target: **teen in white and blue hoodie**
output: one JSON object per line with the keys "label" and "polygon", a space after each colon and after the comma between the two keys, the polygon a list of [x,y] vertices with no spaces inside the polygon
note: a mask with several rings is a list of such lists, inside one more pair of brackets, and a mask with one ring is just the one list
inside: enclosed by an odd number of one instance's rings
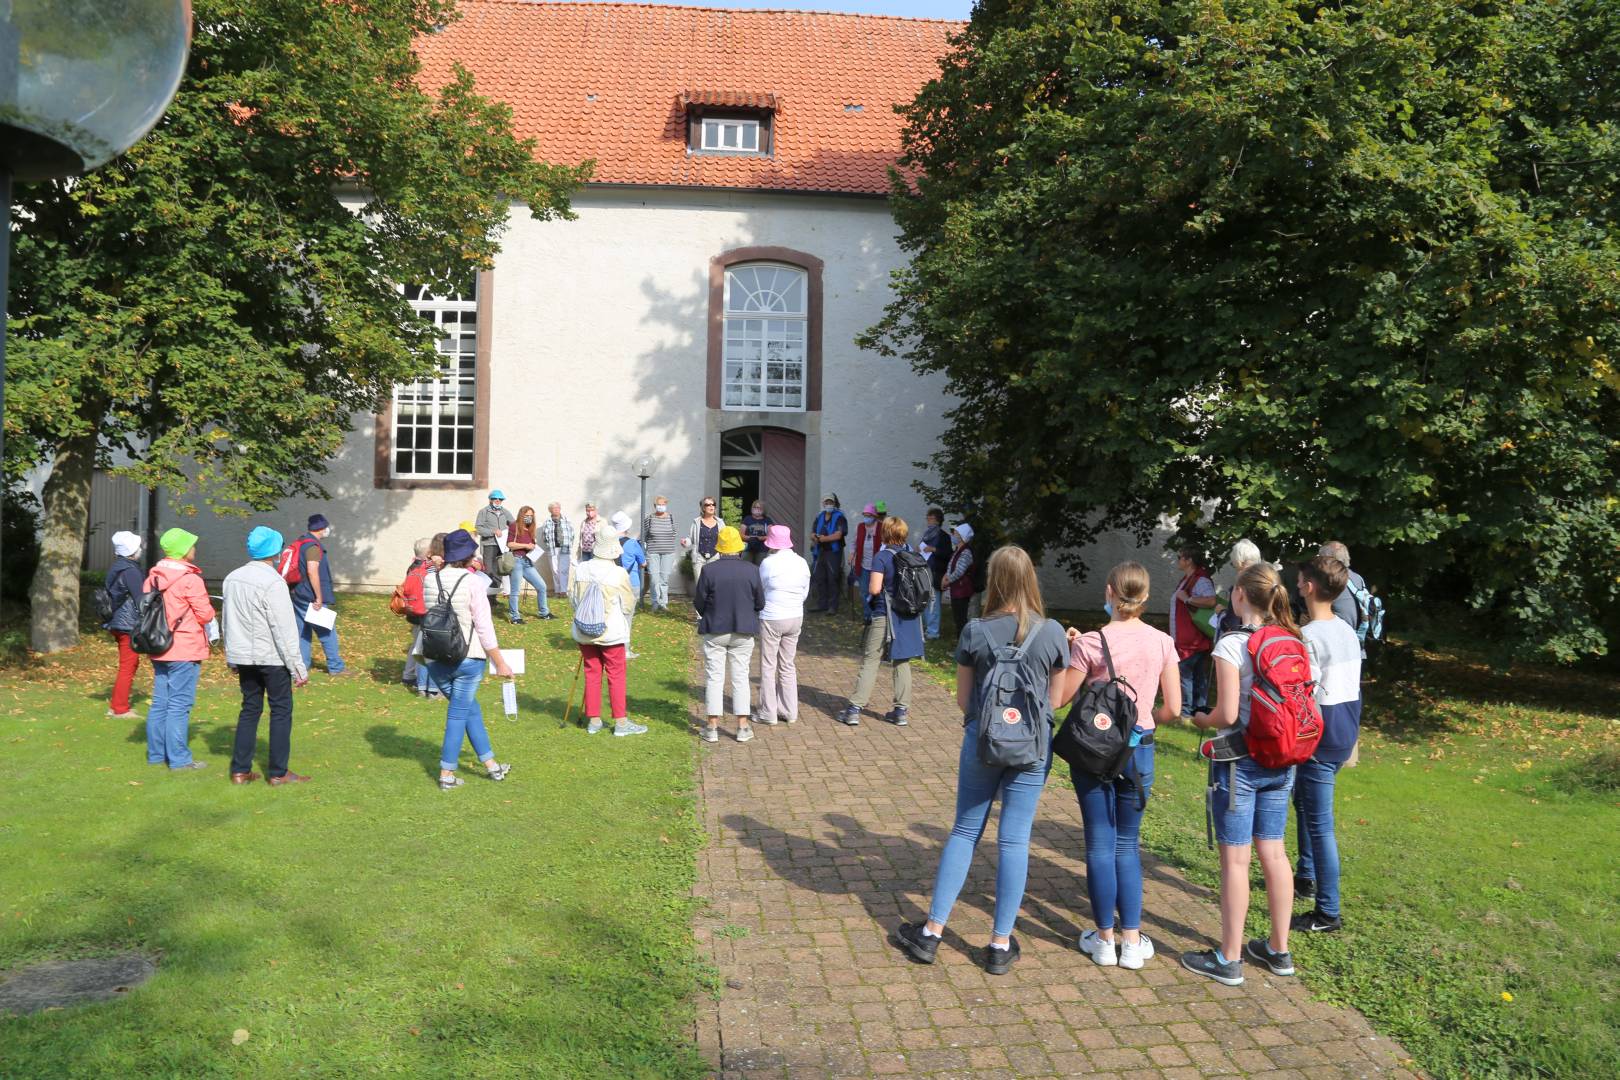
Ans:
{"label": "teen in white and blue hoodie", "polygon": [[1319,674],[1317,696],[1325,730],[1313,758],[1298,767],[1293,797],[1296,812],[1299,855],[1295,869],[1295,897],[1315,900],[1313,911],[1295,916],[1290,927],[1298,932],[1335,932],[1341,928],[1340,863],[1334,827],[1335,776],[1352,754],[1358,738],[1361,714],[1361,648],[1354,629],[1334,613],[1334,603],[1347,588],[1348,568],[1335,557],[1318,556],[1299,566],[1297,585],[1310,617],[1301,629]]}

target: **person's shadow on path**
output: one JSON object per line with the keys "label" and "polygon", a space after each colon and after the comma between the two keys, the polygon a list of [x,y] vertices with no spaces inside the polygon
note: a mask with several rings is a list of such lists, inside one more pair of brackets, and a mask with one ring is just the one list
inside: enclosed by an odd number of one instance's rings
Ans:
{"label": "person's shadow on path", "polygon": [[[777,877],[825,895],[850,895],[860,901],[870,917],[890,936],[901,917],[911,920],[923,919],[927,912],[915,909],[902,893],[931,887],[948,829],[930,824],[911,824],[910,835],[878,835],[847,814],[826,814],[822,819],[839,831],[833,842],[794,835],[747,815],[731,814],[720,821],[743,844],[759,851]],[[1042,855],[1041,850],[1083,850],[1078,830],[1060,822],[1039,823],[1032,838],[1027,885],[1017,924],[1021,934],[1071,948],[1083,928],[1073,918],[1089,912],[1083,868],[1078,874]],[[996,847],[988,823],[957,903],[994,917],[995,861],[985,849]],[[1204,936],[1191,928],[1150,911],[1144,913],[1145,930],[1196,941]],[[1153,877],[1203,901],[1208,896],[1186,882],[1160,870]],[[947,926],[945,941],[966,952],[974,948]]]}

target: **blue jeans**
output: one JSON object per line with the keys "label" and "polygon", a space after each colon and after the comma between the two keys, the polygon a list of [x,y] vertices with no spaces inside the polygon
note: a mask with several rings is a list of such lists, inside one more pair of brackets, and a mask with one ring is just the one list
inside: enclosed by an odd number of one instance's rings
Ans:
{"label": "blue jeans", "polygon": [[654,611],[667,609],[669,598],[669,578],[674,572],[679,556],[679,552],[659,553],[649,552],[647,556],[648,562],[647,567],[650,580],[650,601]]}
{"label": "blue jeans", "polygon": [[441,661],[430,661],[427,666],[432,683],[448,698],[446,727],[441,754],[440,768],[449,772],[456,769],[463,738],[469,739],[479,760],[485,762],[493,760],[494,756],[476,695],[486,669],[486,659],[469,657],[458,664]]}
{"label": "blue jeans", "polygon": [[153,660],[154,686],[146,722],[148,764],[166,764],[171,768],[179,768],[191,764],[192,758],[188,743],[190,715],[195,702],[202,661],[171,661]]}
{"label": "blue jeans", "polygon": [[1299,855],[1295,872],[1297,876],[1316,881],[1316,907],[1322,914],[1337,916],[1341,914],[1340,881],[1340,863],[1335,834],[1334,805],[1336,774],[1344,765],[1320,761],[1314,757],[1298,766],[1293,800],[1296,811]]}
{"label": "blue jeans", "polygon": [[1086,855],[1086,882],[1097,928],[1114,929],[1117,910],[1119,929],[1140,930],[1142,914],[1143,873],[1139,845],[1140,829],[1154,774],[1154,745],[1138,745],[1133,759],[1143,788],[1140,798],[1135,788],[1127,784],[1106,783],[1077,768],[1071,772],[1083,820]]}
{"label": "blue jeans", "polygon": [[509,577],[509,615],[514,618],[519,617],[519,600],[522,582],[526,581],[537,591],[537,612],[543,616],[549,614],[548,594],[547,587],[542,577],[529,558],[517,554],[513,571]]}
{"label": "blue jeans", "polygon": [[1181,686],[1182,704],[1182,717],[1190,717],[1195,712],[1208,708],[1208,686],[1211,655],[1210,651],[1202,651],[1178,662]]}
{"label": "blue jeans", "polygon": [[1214,774],[1212,803],[1217,841],[1224,846],[1241,846],[1250,844],[1255,840],[1282,840],[1285,834],[1290,792],[1294,786],[1295,768],[1267,769],[1246,756],[1233,763],[1223,762],[1211,764]]}
{"label": "blue jeans", "polygon": [[295,620],[303,662],[306,670],[312,666],[313,645],[312,635],[319,638],[326,661],[326,669],[329,674],[338,674],[346,669],[340,654],[338,636],[335,628],[328,629],[307,624],[304,617],[309,605],[295,600],[293,604]]}
{"label": "blue jeans", "polygon": [[925,636],[929,639],[934,639],[940,636],[943,599],[941,591],[937,587],[934,592],[930,603],[926,609],[923,616]]}
{"label": "blue jeans", "polygon": [[929,917],[942,925],[946,922],[964,883],[976,847],[987,826],[991,803],[1000,794],[1001,810],[998,826],[998,856],[993,935],[1011,935],[1023,898],[1027,878],[1029,841],[1036,809],[1051,766],[1050,753],[1045,761],[1028,769],[987,768],[979,760],[976,749],[978,726],[976,721],[966,726],[960,754],[956,819],[941,855],[932,895]]}

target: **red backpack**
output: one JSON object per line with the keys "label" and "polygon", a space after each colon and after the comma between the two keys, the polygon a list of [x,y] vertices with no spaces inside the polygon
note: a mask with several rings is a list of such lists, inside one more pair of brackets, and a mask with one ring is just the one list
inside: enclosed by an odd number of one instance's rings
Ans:
{"label": "red backpack", "polygon": [[425,576],[433,568],[430,561],[425,560],[409,570],[403,582],[397,586],[390,602],[390,608],[394,613],[414,622],[426,614],[424,587]]}
{"label": "red backpack", "polygon": [[274,566],[280,576],[290,585],[299,584],[303,579],[303,570],[304,560],[302,554],[304,548],[315,541],[307,539],[300,539],[284,549]]}
{"label": "red backpack", "polygon": [[1323,734],[1322,716],[1315,698],[1316,684],[1311,675],[1310,659],[1305,643],[1282,628],[1268,625],[1250,633],[1246,647],[1253,672],[1248,725],[1243,736],[1250,756],[1261,766],[1275,770],[1304,763],[1313,755]]}

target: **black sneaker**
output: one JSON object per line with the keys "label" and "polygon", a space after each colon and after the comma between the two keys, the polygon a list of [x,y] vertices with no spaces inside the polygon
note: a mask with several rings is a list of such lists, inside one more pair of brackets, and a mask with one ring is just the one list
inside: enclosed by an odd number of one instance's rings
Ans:
{"label": "black sneaker", "polygon": [[908,726],[907,711],[906,707],[902,706],[896,706],[884,715],[884,720],[893,724],[898,727],[903,727]]}
{"label": "black sneaker", "polygon": [[1310,912],[1296,915],[1291,920],[1291,930],[1295,932],[1314,933],[1335,933],[1342,929],[1342,917],[1324,914],[1318,909],[1314,909]]}
{"label": "black sneaker", "polygon": [[522,625],[526,622],[521,615],[509,615],[509,622],[514,625]]}
{"label": "black sneaker", "polygon": [[924,923],[901,923],[895,931],[894,938],[896,945],[912,959],[920,963],[931,964],[935,962],[938,947],[941,939],[937,937],[923,933]]}
{"label": "black sneaker", "polygon": [[1294,880],[1294,893],[1296,900],[1314,900],[1316,896],[1315,880],[1308,878],[1296,876]]}
{"label": "black sneaker", "polygon": [[859,726],[862,708],[849,704],[834,717],[838,722],[852,727]]}
{"label": "black sneaker", "polygon": [[1188,970],[1229,986],[1243,985],[1244,979],[1241,962],[1237,960],[1222,962],[1214,949],[1197,952],[1183,953],[1181,957],[1181,965]]}
{"label": "black sneaker", "polygon": [[1011,936],[1008,949],[999,949],[987,944],[985,948],[985,967],[988,974],[995,975],[1004,975],[1019,958],[1020,954],[1020,948],[1017,938]]}
{"label": "black sneaker", "polygon": [[1274,952],[1265,939],[1250,939],[1245,946],[1245,953],[1252,960],[1265,967],[1273,974],[1279,976],[1291,976],[1295,974],[1295,970],[1290,952]]}
{"label": "black sneaker", "polygon": [[549,621],[557,618],[554,614],[548,611],[549,612],[540,613],[537,617],[543,621]]}

